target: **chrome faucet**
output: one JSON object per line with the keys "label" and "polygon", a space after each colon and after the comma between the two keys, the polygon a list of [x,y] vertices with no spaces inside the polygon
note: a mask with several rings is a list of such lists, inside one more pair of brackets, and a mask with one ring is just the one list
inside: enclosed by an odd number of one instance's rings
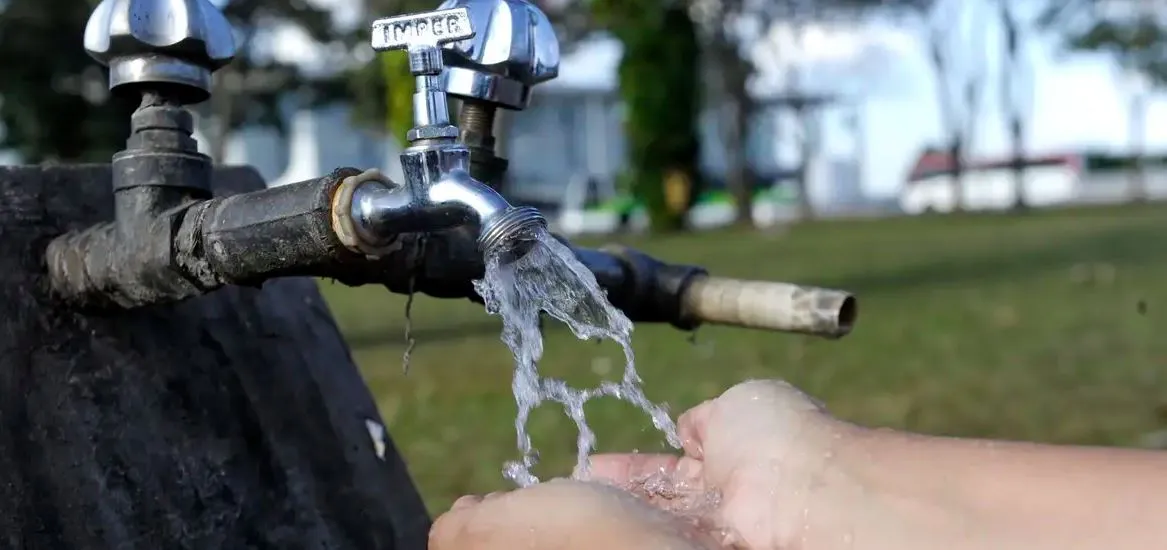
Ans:
{"label": "chrome faucet", "polygon": [[[483,275],[487,260],[523,255],[534,231],[543,231],[547,223],[536,209],[511,206],[475,169],[490,172],[493,150],[469,144],[468,134],[488,129],[481,116],[496,109],[523,110],[533,86],[558,74],[558,44],[545,15],[527,0],[449,0],[437,11],[378,20],[373,26],[372,48],[379,51],[406,49],[417,85],[409,147],[400,155],[406,178],[398,185],[377,172],[341,166],[319,177],[275,187],[228,185],[191,138],[193,120],[186,106],[209,98],[211,74],[235,54],[229,23],[209,0],[102,0],[87,24],[84,45],[94,58],[110,67],[110,91],[141,96],[141,104],[130,120],[132,133],[125,150],[115,155],[107,172],[114,201],[106,220],[62,233],[48,244],[43,255],[49,284],[55,298],[79,308],[130,309],[188,300],[227,286],[257,287],[272,279],[293,276],[325,277],[350,285],[377,284],[397,293],[419,292],[437,297],[481,299],[472,284]],[[627,247],[596,249],[570,247],[608,293],[608,298],[635,322],[666,322],[687,330],[705,322],[838,337],[850,332],[857,311],[854,298],[843,292],[796,285],[716,278],[698,266],[670,265]],[[451,123],[446,94],[464,101],[458,127]],[[92,179],[94,172],[87,170],[60,177]]]}
{"label": "chrome faucet", "polygon": [[414,127],[406,134],[410,145],[400,155],[405,181],[399,186],[374,173],[352,191],[351,204],[353,229],[359,239],[374,247],[390,241],[401,233],[428,233],[470,224],[477,225],[477,245],[484,255],[512,246],[516,237],[527,234],[532,227],[546,227],[546,219],[534,208],[513,206],[491,188],[470,175],[470,151],[465,144],[458,142],[459,130],[450,122],[447,95],[442,82],[444,65],[441,45],[473,38],[476,33],[467,7],[449,9],[379,19],[373,23],[371,44],[375,51],[407,50],[410,69],[416,80],[413,104]]}

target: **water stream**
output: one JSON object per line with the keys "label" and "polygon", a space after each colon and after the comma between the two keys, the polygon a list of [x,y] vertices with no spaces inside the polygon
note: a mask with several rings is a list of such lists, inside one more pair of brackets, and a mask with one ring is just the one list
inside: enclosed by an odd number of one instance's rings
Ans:
{"label": "water stream", "polygon": [[[587,477],[588,458],[595,445],[595,435],[588,425],[584,412],[584,404],[594,397],[609,396],[626,401],[645,412],[674,448],[681,448],[674,423],[663,406],[650,402],[643,393],[631,345],[632,322],[619,310],[612,306],[590,270],[576,259],[572,251],[543,229],[531,235],[534,248],[516,261],[495,254],[487,258],[484,278],[474,283],[476,290],[484,299],[488,312],[501,318],[503,325],[502,340],[511,350],[516,362],[512,386],[517,406],[515,423],[521,459],[505,464],[504,475],[522,488],[539,482],[531,472],[539,457],[525,428],[530,412],[545,402],[559,402],[578,428],[576,476]],[[623,347],[626,362],[622,379],[618,382],[606,381],[593,388],[573,389],[563,380],[540,377],[538,363],[544,351],[540,320],[541,311],[566,324],[580,340],[610,339]]]}

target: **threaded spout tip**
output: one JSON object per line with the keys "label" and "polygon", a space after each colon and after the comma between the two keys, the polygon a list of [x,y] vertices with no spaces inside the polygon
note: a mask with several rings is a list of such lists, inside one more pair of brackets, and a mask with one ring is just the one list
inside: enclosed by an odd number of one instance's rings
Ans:
{"label": "threaded spout tip", "polygon": [[505,254],[511,259],[516,259],[526,254],[535,240],[537,231],[547,229],[547,221],[537,209],[530,207],[511,207],[482,227],[478,242],[479,250],[488,258],[495,255]]}

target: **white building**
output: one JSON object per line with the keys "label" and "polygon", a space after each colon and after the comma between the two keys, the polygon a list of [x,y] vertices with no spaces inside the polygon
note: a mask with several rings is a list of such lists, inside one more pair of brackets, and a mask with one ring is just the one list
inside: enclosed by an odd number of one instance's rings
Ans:
{"label": "white building", "polygon": [[[626,165],[621,109],[616,92],[616,71],[621,53],[620,43],[600,36],[575,48],[562,58],[560,77],[537,88],[529,109],[502,117],[509,124],[501,147],[510,164],[508,187],[514,194],[544,203],[563,197],[566,182],[589,177],[610,182]],[[339,104],[308,111],[287,112],[289,133],[286,139],[270,128],[247,128],[234,132],[229,138],[222,163],[253,165],[272,184],[288,183],[319,176],[339,166],[378,167],[399,178],[398,145],[352,123],[347,106]],[[804,90],[816,92],[830,91],[848,96],[860,107],[869,103],[871,90],[898,79],[890,59],[906,46],[895,41],[895,33],[852,27],[811,27],[802,45],[783,42],[777,51],[775,45],[790,29],[779,29],[755,45],[755,56],[763,62],[753,91],[764,98],[784,88],[783,72],[794,66],[802,69]],[[815,157],[811,172],[811,198],[825,207],[838,198],[852,204],[863,200],[859,152],[828,147]],[[780,175],[794,167],[796,144],[790,121],[770,111],[753,121],[746,153],[748,160],[760,174]],[[328,65],[325,54],[313,49],[301,33],[280,30],[263,39],[260,55],[300,61],[315,68]],[[701,166],[714,180],[725,172],[725,150],[721,144],[718,117],[710,108],[701,119],[702,144]],[[847,134],[843,112],[821,112],[822,133],[825,141],[838,142],[837,136]],[[206,132],[196,132],[204,150],[210,150]],[[840,170],[846,177],[832,175]]]}
{"label": "white building", "polygon": [[[616,92],[616,69],[622,52],[619,42],[602,36],[579,45],[562,59],[560,77],[538,87],[528,110],[504,115],[503,152],[510,161],[508,192],[527,200],[553,204],[563,198],[567,182],[589,177],[610,183],[626,164],[621,105]],[[256,128],[237,132],[228,144],[226,162],[253,164],[272,183],[284,183],[312,178],[337,166],[377,167],[399,176],[396,154],[399,146],[351,124],[346,106],[336,105],[311,111],[290,113],[290,136],[285,143],[274,131]],[[765,71],[781,71],[798,63],[810,78],[804,80],[814,91],[851,92],[834,85],[851,65],[870,64],[868,57],[888,57],[891,46],[879,42],[879,34],[869,37],[852,28],[809,34],[813,37],[834,31],[844,39],[817,41],[821,51],[799,52],[787,43],[785,49],[790,60],[770,55],[769,44],[760,44]],[[778,114],[776,107],[756,118],[750,132],[746,157],[757,172],[774,176],[787,172],[795,165],[796,142],[790,130],[792,121]],[[863,201],[857,157],[858,150],[848,154],[826,151],[814,157],[811,172],[811,199],[827,208],[837,198],[853,205]],[[720,139],[717,116],[711,108],[701,119],[702,149],[701,166],[715,180],[724,173],[726,155]],[[824,133],[832,137],[845,133],[846,109],[830,108],[819,114]],[[764,73],[757,80],[754,92],[765,97],[784,87],[780,76]],[[860,107],[869,99],[861,96],[854,99]],[[839,44],[851,46],[840,52]]]}

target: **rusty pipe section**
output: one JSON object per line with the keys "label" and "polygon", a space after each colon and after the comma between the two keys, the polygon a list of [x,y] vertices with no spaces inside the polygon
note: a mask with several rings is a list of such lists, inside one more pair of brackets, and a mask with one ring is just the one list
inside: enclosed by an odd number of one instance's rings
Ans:
{"label": "rusty pipe section", "polygon": [[345,247],[332,229],[332,202],[336,190],[343,179],[361,174],[355,169],[341,168],[321,178],[253,192],[185,203],[155,215],[119,216],[119,220],[61,236],[50,243],[45,253],[50,285],[57,296],[81,307],[109,308],[131,308],[183,300],[229,285],[257,286],[273,276],[320,275],[346,263],[364,260],[363,256]]}
{"label": "rusty pipe section", "polygon": [[[378,172],[341,168],[324,177],[254,192],[191,202],[141,220],[127,232],[111,222],[55,239],[47,249],[48,278],[57,296],[83,307],[132,308],[184,300],[228,285],[257,286],[274,277],[303,276],[330,278],[351,286],[379,284],[398,294],[413,291],[441,298],[480,299],[471,282],[482,277],[485,269],[476,227],[462,226],[439,232],[362,237],[353,203],[355,192],[366,183],[387,181]],[[855,322],[855,298],[844,292],[778,283],[752,282],[712,277],[701,267],[665,263],[628,247],[610,247],[598,250],[571,246],[577,258],[592,271],[614,305],[624,311],[633,322],[664,322],[688,331],[702,324],[720,324],[837,338],[849,333]]]}

